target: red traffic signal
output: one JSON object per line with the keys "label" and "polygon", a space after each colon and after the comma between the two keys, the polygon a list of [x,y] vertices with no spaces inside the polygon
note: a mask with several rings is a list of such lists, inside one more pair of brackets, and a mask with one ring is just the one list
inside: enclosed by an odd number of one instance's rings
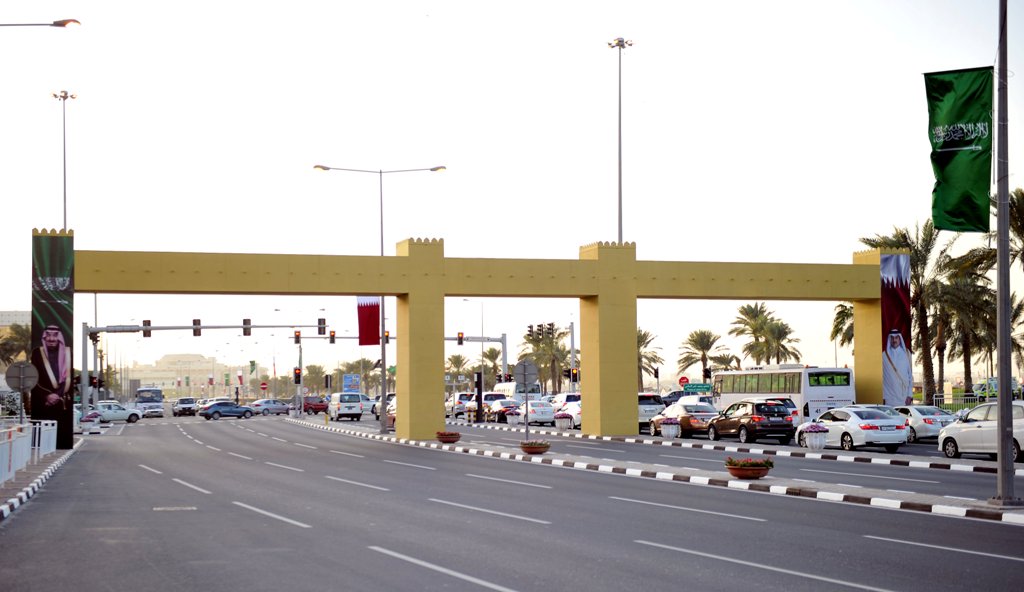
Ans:
{"label": "red traffic signal", "polygon": [[149,320],[143,320],[142,324],[143,326],[143,337],[151,337],[151,331],[147,328],[151,326],[151,321]]}
{"label": "red traffic signal", "polygon": [[293,371],[294,381],[295,384],[302,384],[302,371],[300,367],[294,367]]}
{"label": "red traffic signal", "polygon": [[329,342],[333,345],[336,341],[336,332],[332,329],[329,333]]}
{"label": "red traffic signal", "polygon": [[300,344],[301,342],[301,331],[297,330],[295,331],[294,332],[294,343],[296,344]]}
{"label": "red traffic signal", "polygon": [[457,335],[457,344],[461,346],[464,342],[464,332],[458,332]]}

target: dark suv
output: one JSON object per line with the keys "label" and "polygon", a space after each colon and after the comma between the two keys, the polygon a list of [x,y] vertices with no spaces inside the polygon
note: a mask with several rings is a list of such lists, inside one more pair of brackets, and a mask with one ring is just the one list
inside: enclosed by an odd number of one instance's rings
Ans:
{"label": "dark suv", "polygon": [[744,399],[732,405],[719,415],[711,420],[708,429],[709,440],[717,440],[722,436],[737,436],[741,443],[753,443],[762,438],[777,438],[780,444],[785,445],[791,442],[795,433],[793,419],[787,406],[780,401],[759,401]]}

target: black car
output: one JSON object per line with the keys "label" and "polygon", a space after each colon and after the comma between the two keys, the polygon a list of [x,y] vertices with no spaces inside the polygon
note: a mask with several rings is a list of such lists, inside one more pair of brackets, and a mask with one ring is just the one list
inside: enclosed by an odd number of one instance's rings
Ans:
{"label": "black car", "polygon": [[795,434],[795,426],[788,407],[780,401],[756,401],[745,399],[732,405],[716,417],[711,420],[708,429],[708,439],[717,440],[723,436],[736,436],[741,443],[753,443],[762,438],[777,438],[780,444],[785,445],[791,442]]}
{"label": "black car", "polygon": [[217,420],[221,417],[235,417],[248,419],[254,415],[253,409],[251,407],[239,405],[233,402],[227,401],[219,401],[205,406],[198,414],[208,420],[212,419]]}

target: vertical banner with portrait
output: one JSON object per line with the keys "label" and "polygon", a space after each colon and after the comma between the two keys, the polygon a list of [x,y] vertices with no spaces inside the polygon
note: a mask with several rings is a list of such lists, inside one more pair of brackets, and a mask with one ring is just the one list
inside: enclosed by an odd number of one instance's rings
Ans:
{"label": "vertical banner with portrait", "polygon": [[892,406],[910,404],[912,400],[913,384],[913,358],[911,350],[910,257],[906,254],[881,254],[880,259],[881,281],[881,310],[883,347],[882,351],[883,403]]}
{"label": "vertical banner with portrait", "polygon": [[74,285],[74,257],[73,234],[55,231],[49,232],[34,230],[32,242],[32,344],[31,363],[38,369],[39,379],[30,396],[30,417],[35,420],[57,420],[57,449],[69,449],[73,447],[73,407],[75,390],[72,353]]}

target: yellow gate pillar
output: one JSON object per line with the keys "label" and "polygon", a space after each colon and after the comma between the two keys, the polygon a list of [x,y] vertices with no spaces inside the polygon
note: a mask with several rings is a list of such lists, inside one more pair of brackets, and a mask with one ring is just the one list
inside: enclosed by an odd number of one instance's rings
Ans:
{"label": "yellow gate pillar", "polygon": [[407,269],[407,294],[397,294],[397,398],[396,437],[429,441],[436,437],[436,431],[444,430],[444,284],[445,278],[443,240],[433,239],[407,239],[397,244],[397,255],[409,258]]}
{"label": "yellow gate pillar", "polygon": [[582,420],[582,433],[600,435],[634,435],[638,433],[637,375],[637,313],[636,252],[635,243],[597,243],[580,247],[580,260],[596,260],[597,295],[582,297],[580,301],[581,335],[581,351],[586,353],[581,359],[581,383],[586,405]]}

